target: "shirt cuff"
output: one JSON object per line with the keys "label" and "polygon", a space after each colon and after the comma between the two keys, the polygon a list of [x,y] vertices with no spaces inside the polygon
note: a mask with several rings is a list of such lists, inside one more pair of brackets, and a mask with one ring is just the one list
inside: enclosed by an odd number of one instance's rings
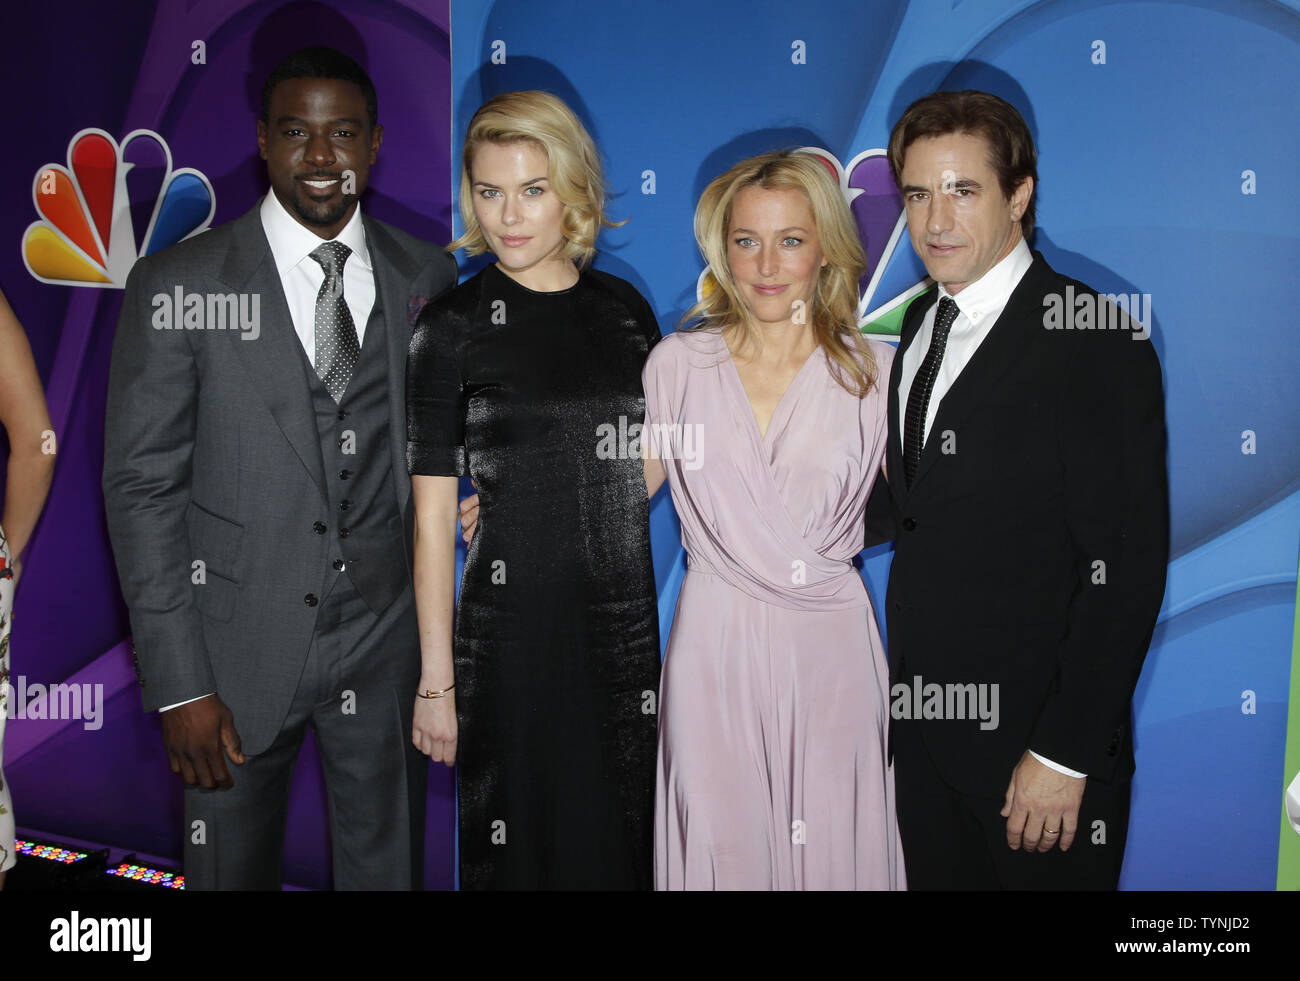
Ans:
{"label": "shirt cuff", "polygon": [[1045,758],[1034,752],[1029,750],[1031,756],[1044,765],[1056,771],[1069,776],[1077,778],[1085,778],[1087,775],[1058,764],[1051,760]]}
{"label": "shirt cuff", "polygon": [[177,703],[162,707],[157,711],[161,714],[162,713],[209,696],[216,693],[209,693],[204,695],[200,696]]}

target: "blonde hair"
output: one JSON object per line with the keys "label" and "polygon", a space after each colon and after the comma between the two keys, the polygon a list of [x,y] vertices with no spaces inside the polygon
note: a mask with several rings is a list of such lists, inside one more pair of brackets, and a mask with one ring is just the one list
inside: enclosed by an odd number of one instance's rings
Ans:
{"label": "blonde hair", "polygon": [[864,398],[877,383],[875,358],[857,326],[858,282],[868,266],[850,210],[839,187],[823,163],[810,154],[797,151],[779,151],[743,160],[712,181],[702,194],[694,216],[695,237],[715,285],[711,292],[687,311],[681,323],[696,321],[690,329],[733,328],[739,331],[741,350],[752,344],[761,347],[761,336],[741,299],[727,260],[727,247],[735,197],[739,191],[749,186],[772,190],[798,190],[808,197],[826,264],[819,271],[811,318],[815,340],[826,352],[833,379],[853,395]]}
{"label": "blonde hair", "polygon": [[490,250],[475,214],[471,169],[475,152],[485,143],[501,144],[528,143],[538,147],[547,157],[550,186],[564,206],[562,224],[564,239],[557,256],[576,262],[580,269],[589,265],[595,254],[595,240],[602,227],[622,225],[608,220],[604,213],[605,187],[598,150],[579,119],[561,99],[543,91],[521,91],[499,94],[480,107],[471,120],[463,149],[459,197],[459,208],[465,232],[445,248],[451,253],[463,247],[471,257]]}

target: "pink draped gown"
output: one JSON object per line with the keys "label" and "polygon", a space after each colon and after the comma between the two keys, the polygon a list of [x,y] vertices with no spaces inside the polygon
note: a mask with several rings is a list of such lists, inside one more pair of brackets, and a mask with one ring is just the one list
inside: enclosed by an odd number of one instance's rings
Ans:
{"label": "pink draped gown", "polygon": [[791,383],[762,436],[720,331],[672,333],[653,349],[644,370],[647,433],[665,467],[688,559],[661,678],[655,825],[656,889],[904,889],[903,856],[896,826],[893,772],[886,759],[888,671],[870,600],[851,559],[863,548],[865,503],[885,450],[887,381],[895,349],[871,341],[880,382],[861,400],[833,381],[823,349],[815,350]]}

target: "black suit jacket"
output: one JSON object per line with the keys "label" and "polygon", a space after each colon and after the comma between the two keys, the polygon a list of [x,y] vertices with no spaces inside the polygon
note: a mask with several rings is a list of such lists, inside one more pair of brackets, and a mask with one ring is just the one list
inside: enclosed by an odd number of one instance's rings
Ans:
{"label": "black suit jacket", "polygon": [[888,463],[892,509],[898,536],[886,601],[892,684],[997,684],[998,726],[982,730],[978,720],[941,719],[893,721],[918,727],[931,758],[949,784],[964,793],[1001,799],[1016,764],[1026,749],[1102,781],[1127,779],[1132,774],[1131,700],[1163,596],[1168,550],[1168,506],[1161,371],[1151,342],[1127,329],[1048,329],[1044,316],[1048,297],[1097,295],[1085,285],[1057,274],[1037,252],[1005,309],[939,406],[911,488],[903,477],[901,423],[897,395],[904,357],[936,295],[931,291],[908,309],[890,379]]}

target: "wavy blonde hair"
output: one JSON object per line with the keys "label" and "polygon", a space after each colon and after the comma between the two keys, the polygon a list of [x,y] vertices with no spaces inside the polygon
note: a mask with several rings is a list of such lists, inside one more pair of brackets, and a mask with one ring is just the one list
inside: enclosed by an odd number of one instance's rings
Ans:
{"label": "wavy blonde hair", "polygon": [[858,283],[868,264],[851,213],[839,187],[823,163],[812,155],[798,151],[779,151],[743,160],[710,183],[701,196],[694,217],[695,237],[716,287],[686,312],[681,322],[690,329],[735,328],[740,332],[740,348],[761,347],[761,336],[742,301],[727,260],[729,234],[735,197],[740,190],[750,186],[773,190],[798,190],[808,198],[826,264],[819,271],[810,323],[817,343],[825,349],[833,378],[850,393],[864,398],[876,384],[878,371],[870,348],[857,326]]}
{"label": "wavy blonde hair", "polygon": [[530,143],[547,155],[549,184],[564,206],[562,222],[564,240],[557,255],[585,268],[595,256],[595,240],[602,227],[618,227],[604,216],[605,187],[599,154],[593,141],[573,111],[559,98],[543,91],[519,91],[499,94],[482,105],[472,118],[464,144],[458,204],[465,232],[445,248],[450,252],[463,248],[470,257],[490,250],[475,214],[471,172],[474,155],[483,144]]}

